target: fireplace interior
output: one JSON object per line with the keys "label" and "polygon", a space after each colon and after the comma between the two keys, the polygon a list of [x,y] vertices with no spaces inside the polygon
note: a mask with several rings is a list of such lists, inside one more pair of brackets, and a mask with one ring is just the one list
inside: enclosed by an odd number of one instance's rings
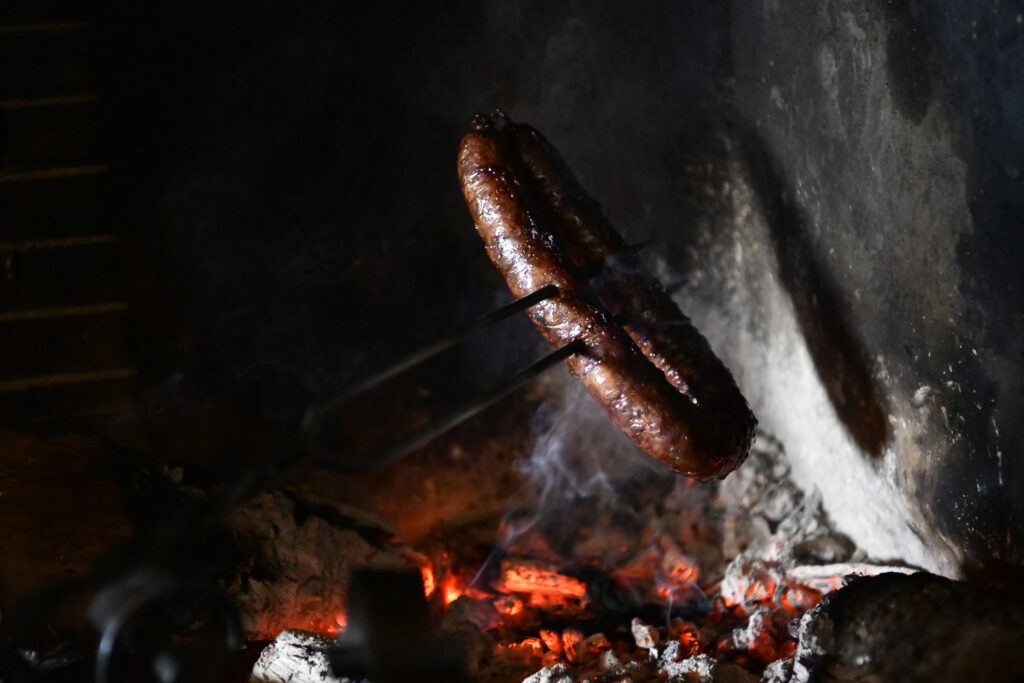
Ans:
{"label": "fireplace interior", "polygon": [[[1024,7],[1001,0],[723,2],[415,3],[3,0],[0,14],[0,681],[306,682],[480,681],[486,683],[1024,680],[1024,471],[1021,466],[1024,335]],[[474,114],[498,111],[542,129],[625,239],[728,366],[759,423],[747,461],[721,481],[701,482],[678,474],[634,446],[560,362],[493,392],[551,351],[521,310],[455,337],[474,321],[516,303],[485,253],[458,185],[455,154]]]}

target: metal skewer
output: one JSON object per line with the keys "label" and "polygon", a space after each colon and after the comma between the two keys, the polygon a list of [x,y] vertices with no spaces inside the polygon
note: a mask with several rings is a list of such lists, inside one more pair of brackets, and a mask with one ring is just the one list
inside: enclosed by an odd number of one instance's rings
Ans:
{"label": "metal skewer", "polygon": [[393,377],[462,342],[489,327],[544,300],[554,297],[558,291],[556,285],[548,285],[492,312],[395,362],[390,366],[370,376],[323,406],[327,407],[339,405],[369,390]]}
{"label": "metal skewer", "polygon": [[328,469],[339,472],[358,473],[369,471],[385,465],[425,444],[446,431],[475,415],[568,357],[583,351],[585,347],[582,341],[576,340],[552,352],[478,396],[466,402],[374,456],[356,461],[346,461],[336,458],[318,458],[318,463]]}
{"label": "metal skewer", "polygon": [[566,358],[583,350],[582,342],[572,342],[543,357],[528,367],[454,409],[374,456],[356,461],[345,461],[336,456],[324,456],[318,448],[324,424],[331,415],[335,415],[346,403],[392,378],[460,343],[503,320],[536,304],[557,295],[559,289],[554,285],[548,285],[492,312],[395,362],[332,399],[312,406],[307,410],[303,420],[302,431],[308,448],[314,452],[315,461],[327,469],[346,472],[364,472],[384,465],[421,446],[437,436],[479,412]]}

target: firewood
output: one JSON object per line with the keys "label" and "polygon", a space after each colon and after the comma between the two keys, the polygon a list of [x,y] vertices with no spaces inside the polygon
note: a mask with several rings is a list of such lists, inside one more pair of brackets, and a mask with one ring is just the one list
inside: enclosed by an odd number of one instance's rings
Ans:
{"label": "firewood", "polygon": [[803,616],[791,681],[893,681],[937,683],[967,681],[1006,682],[1024,680],[1024,662],[1019,653],[1024,640],[1024,598],[924,573],[911,575],[888,574],[862,579],[826,597],[817,607]]}

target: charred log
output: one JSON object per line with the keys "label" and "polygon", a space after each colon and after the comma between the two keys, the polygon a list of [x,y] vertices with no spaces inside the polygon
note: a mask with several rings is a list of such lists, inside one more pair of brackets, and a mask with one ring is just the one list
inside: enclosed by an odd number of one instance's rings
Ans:
{"label": "charred log", "polygon": [[1020,597],[922,573],[912,575],[888,574],[861,579],[830,595],[803,617],[790,683],[813,683],[835,681],[893,681],[938,683],[971,680],[1005,682],[1024,680],[1024,662],[1019,653],[1024,641],[1024,601]]}

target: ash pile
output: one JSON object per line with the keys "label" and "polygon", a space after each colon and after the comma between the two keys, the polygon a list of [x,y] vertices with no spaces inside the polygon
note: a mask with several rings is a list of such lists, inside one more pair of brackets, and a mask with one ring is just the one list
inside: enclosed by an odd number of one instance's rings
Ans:
{"label": "ash pile", "polygon": [[[910,573],[916,570],[873,563],[846,537],[835,531],[816,496],[806,496],[790,478],[788,465],[779,444],[761,435],[747,463],[721,485],[704,485],[675,477],[668,487],[658,476],[618,499],[614,509],[594,510],[581,503],[575,520],[568,510],[548,530],[541,524],[510,547],[487,594],[468,592],[452,603],[444,618],[444,631],[468,637],[477,679],[498,682],[657,681],[790,680],[798,651],[801,618],[824,597],[853,578],[892,572]],[[573,529],[574,539],[568,549],[556,536],[556,527]]]}
{"label": "ash pile", "polygon": [[[1024,643],[1024,603],[1014,597],[899,566],[873,562],[833,527],[816,497],[805,495],[792,481],[780,446],[762,435],[747,464],[723,484],[704,485],[683,478],[642,475],[617,488],[616,505],[599,508],[583,497],[535,519],[482,561],[471,551],[481,543],[466,531],[403,552],[407,562],[420,567],[436,631],[431,637],[461,643],[470,680],[486,683],[681,682],[729,682],[806,683],[829,680],[898,680],[902,681],[1019,680],[1023,665],[1013,659],[1014,645]],[[346,647],[344,630],[337,641],[286,630],[264,652],[250,679],[256,683],[351,680],[329,672],[330,653]],[[504,523],[516,527],[514,514]]]}

